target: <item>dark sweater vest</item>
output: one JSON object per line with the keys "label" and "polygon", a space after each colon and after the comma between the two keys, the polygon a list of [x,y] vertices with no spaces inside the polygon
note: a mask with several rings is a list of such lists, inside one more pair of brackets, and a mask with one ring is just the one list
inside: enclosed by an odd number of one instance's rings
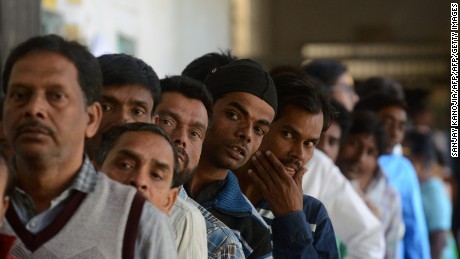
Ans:
{"label": "dark sweater vest", "polygon": [[140,218],[145,200],[133,188],[119,184],[109,179],[105,175],[99,173],[96,186],[94,191],[88,194],[76,191],[72,194],[64,208],[57,216],[50,225],[37,234],[31,233],[24,227],[12,205],[7,212],[6,217],[7,221],[1,232],[11,233],[18,236],[11,253],[20,258],[134,258],[135,250],[135,244]]}

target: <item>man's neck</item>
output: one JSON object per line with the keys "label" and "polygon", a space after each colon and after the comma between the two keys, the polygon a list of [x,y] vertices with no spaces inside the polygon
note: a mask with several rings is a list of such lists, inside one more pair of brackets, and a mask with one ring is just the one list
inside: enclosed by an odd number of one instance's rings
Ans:
{"label": "man's neck", "polygon": [[22,159],[19,157],[15,157],[15,164],[17,175],[18,187],[27,193],[33,201],[38,214],[51,206],[51,201],[62,193],[66,189],[70,186],[74,178],[82,164],[82,160],[73,159],[73,160],[63,164],[62,161],[46,161],[27,159]]}
{"label": "man's neck", "polygon": [[262,195],[257,189],[249,178],[248,174],[248,170],[250,169],[254,170],[249,164],[251,163],[249,162],[244,165],[244,166],[240,168],[235,171],[235,174],[237,177],[239,185],[244,195],[249,199],[251,203],[255,206],[263,200],[263,196]]}
{"label": "man's neck", "polygon": [[224,180],[227,177],[229,169],[223,168],[218,168],[214,166],[207,162],[200,160],[200,162],[193,177],[192,178],[189,183],[189,191],[188,195],[193,199],[197,198],[202,190],[207,186],[212,183],[220,180]]}

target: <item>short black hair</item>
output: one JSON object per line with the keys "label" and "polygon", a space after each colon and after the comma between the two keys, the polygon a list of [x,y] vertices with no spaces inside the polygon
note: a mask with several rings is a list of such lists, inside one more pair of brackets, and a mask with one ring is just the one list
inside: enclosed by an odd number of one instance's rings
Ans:
{"label": "short black hair", "polygon": [[431,132],[424,132],[419,130],[415,129],[408,130],[405,135],[405,143],[408,147],[410,151],[410,154],[414,156],[424,160],[426,164],[432,163],[437,160],[436,147],[433,136]]}
{"label": "short black hair", "polygon": [[380,93],[376,93],[363,98],[355,105],[354,110],[370,110],[376,112],[378,112],[383,109],[390,106],[396,106],[407,111],[408,108],[406,102],[395,96]]}
{"label": "short black hair", "polygon": [[205,54],[195,59],[185,67],[181,74],[190,77],[201,82],[204,82],[207,76],[212,69],[221,67],[230,63],[237,60],[237,58],[231,54],[231,50],[225,51],[227,52],[221,51],[220,53],[214,52]]}
{"label": "short black hair", "polygon": [[132,84],[140,85],[149,91],[150,91],[154,105],[151,113],[152,115],[158,102],[161,91],[159,78],[151,66],[150,66],[140,59],[127,54],[119,53],[121,54],[106,54],[98,57],[97,59],[101,68],[103,80],[103,87],[121,87],[125,85]]}
{"label": "short black hair", "polygon": [[13,194],[15,182],[13,175],[11,173],[10,166],[8,160],[8,158],[4,150],[0,150],[0,164],[3,163],[7,171],[6,172],[6,184],[3,196],[2,198],[9,196],[10,196]]}
{"label": "short black hair", "polygon": [[387,95],[404,100],[405,96],[404,91],[402,85],[398,82],[390,78],[386,77],[380,77],[374,76],[376,77],[371,77],[361,83],[356,85],[355,89],[360,98],[365,98],[371,95],[378,94],[382,94]]}
{"label": "short black hair", "polygon": [[[188,98],[198,100],[202,102],[207,112],[208,120],[208,129],[212,123],[212,117],[213,99],[210,93],[206,87],[202,82],[186,76],[171,76],[160,80],[161,84],[161,88],[162,94],[169,92],[176,92],[181,94]],[[160,95],[160,103],[162,97]]]}
{"label": "short black hair", "polygon": [[334,110],[334,116],[332,116],[332,122],[336,122],[338,124],[341,129],[341,134],[342,138],[346,135],[350,129],[352,122],[352,114],[340,103],[333,99],[331,101],[331,105],[333,106]]}
{"label": "short black hair", "polygon": [[312,82],[312,81],[297,75],[288,73],[286,74],[281,74],[273,78],[276,88],[278,100],[278,109],[276,113],[275,121],[279,119],[284,108],[290,105],[294,105],[303,109],[313,114],[323,113],[323,122],[322,131],[326,131],[330,125],[333,114],[333,108],[330,104],[328,93],[323,89]]}
{"label": "short black hair", "polygon": [[162,129],[156,125],[149,123],[145,123],[138,122],[134,123],[131,123],[120,125],[115,126],[103,134],[102,139],[101,145],[100,149],[96,152],[96,161],[98,165],[102,166],[108,154],[116,144],[119,139],[124,133],[131,132],[150,132],[157,135],[162,136],[170,145],[173,151],[174,159],[173,179],[171,188],[180,186],[180,182],[178,170],[179,170],[179,165],[177,152],[176,147],[171,140],[168,134]]}
{"label": "short black hair", "polygon": [[102,87],[102,76],[100,68],[96,58],[92,55],[86,47],[74,41],[65,41],[62,37],[55,35],[46,35],[33,37],[21,43],[11,51],[6,61],[2,79],[2,88],[4,93],[7,94],[8,85],[12,69],[16,62],[27,55],[34,52],[49,52],[58,54],[66,58],[73,63],[77,70],[78,74],[78,81],[83,93],[85,97],[85,103],[89,105],[97,101],[99,101]]}
{"label": "short black hair", "polygon": [[302,67],[303,72],[307,75],[312,77],[319,81],[330,91],[334,85],[339,77],[348,71],[346,66],[336,60],[330,59],[317,59],[308,63]]}
{"label": "short black hair", "polygon": [[375,112],[366,110],[360,111],[354,111],[352,115],[352,125],[348,134],[348,135],[361,134],[371,134],[376,138],[378,152],[378,156],[384,154],[387,146],[388,138],[387,134],[383,126],[380,121],[378,116]]}

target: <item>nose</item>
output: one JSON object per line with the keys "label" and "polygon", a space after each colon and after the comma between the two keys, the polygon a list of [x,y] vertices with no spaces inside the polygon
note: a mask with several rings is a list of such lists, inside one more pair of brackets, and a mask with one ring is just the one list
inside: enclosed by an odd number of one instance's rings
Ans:
{"label": "nose", "polygon": [[187,135],[187,130],[183,127],[177,127],[171,131],[170,132],[171,137],[175,144],[179,147],[186,148],[187,144],[186,145]]}
{"label": "nose", "polygon": [[295,159],[299,160],[303,163],[306,160],[307,152],[305,149],[304,145],[302,142],[298,142],[300,143],[295,144],[292,149],[291,152],[291,157]]}
{"label": "nose", "polygon": [[121,109],[119,116],[121,124],[133,123],[136,122],[136,121],[130,113],[129,109],[125,108],[123,109]]}
{"label": "nose", "polygon": [[46,98],[43,96],[36,94],[30,98],[26,105],[25,112],[26,117],[32,117],[36,118],[37,117],[43,119],[45,116],[45,112],[47,104]]}
{"label": "nose", "polygon": [[250,143],[252,142],[252,124],[250,123],[242,125],[241,126],[237,133],[237,137],[241,140],[249,144]]}
{"label": "nose", "polygon": [[148,190],[148,186],[146,177],[142,174],[141,170],[139,170],[137,171],[132,173],[131,177],[129,179],[129,184],[137,189],[142,192],[146,192]]}
{"label": "nose", "polygon": [[359,102],[360,98],[358,94],[357,94],[354,90],[352,94],[353,102],[354,105]]}
{"label": "nose", "polygon": [[367,160],[367,156],[365,150],[363,148],[359,148],[356,153],[355,156],[356,154],[356,160],[360,162],[361,163],[365,162]]}

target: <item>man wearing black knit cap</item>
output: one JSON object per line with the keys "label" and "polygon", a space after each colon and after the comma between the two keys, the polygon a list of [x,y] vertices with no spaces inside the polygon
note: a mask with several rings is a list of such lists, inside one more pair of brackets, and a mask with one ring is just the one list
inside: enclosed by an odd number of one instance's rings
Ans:
{"label": "man wearing black knit cap", "polygon": [[275,85],[267,72],[256,62],[249,60],[238,60],[220,68],[213,69],[204,82],[213,96],[214,100],[213,113],[213,124],[204,141],[200,161],[195,174],[191,181],[185,187],[189,195],[237,233],[243,246],[244,251],[247,258],[265,258],[271,256],[270,234],[267,226],[241,191],[236,178],[232,171],[244,165],[259,147],[263,137],[267,133],[274,118],[277,107],[277,101]]}

